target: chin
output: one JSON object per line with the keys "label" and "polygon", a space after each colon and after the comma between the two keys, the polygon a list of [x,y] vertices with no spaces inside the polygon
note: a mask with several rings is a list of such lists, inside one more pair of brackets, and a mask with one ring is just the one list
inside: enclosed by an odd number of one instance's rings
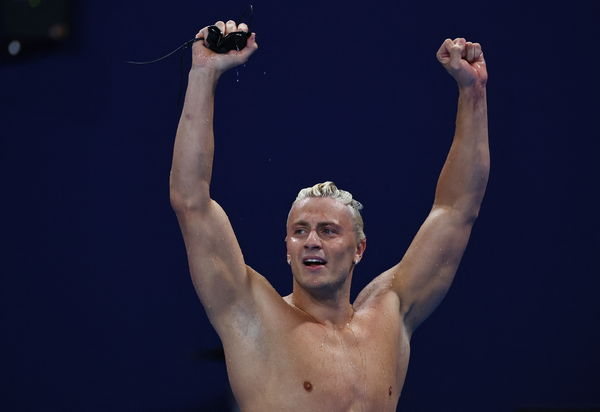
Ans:
{"label": "chin", "polygon": [[310,273],[303,272],[300,276],[294,276],[295,281],[301,288],[309,293],[309,294],[317,296],[330,296],[338,292],[343,286],[346,281],[345,277],[334,279],[328,278]]}

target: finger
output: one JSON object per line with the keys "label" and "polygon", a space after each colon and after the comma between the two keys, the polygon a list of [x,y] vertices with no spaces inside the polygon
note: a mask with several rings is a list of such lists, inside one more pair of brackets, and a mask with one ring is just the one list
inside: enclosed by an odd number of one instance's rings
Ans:
{"label": "finger", "polygon": [[467,51],[466,44],[467,43],[465,38],[457,38],[455,43],[461,46],[462,46],[462,52],[461,57],[465,59]]}
{"label": "finger", "polygon": [[465,52],[465,44],[464,39],[455,39],[452,46],[450,48],[450,66],[455,69],[458,69],[460,66],[460,62]]}
{"label": "finger", "polygon": [[436,54],[436,56],[439,62],[443,64],[447,64],[449,62],[450,58],[450,49],[453,45],[454,44],[452,40],[448,38],[442,44],[438,50]]}
{"label": "finger", "polygon": [[479,60],[482,54],[482,49],[480,44],[478,43],[474,43],[474,60]]}
{"label": "finger", "polygon": [[470,63],[472,63],[474,60],[474,55],[475,49],[473,43],[469,42],[467,42],[466,45],[466,54],[465,59]]}
{"label": "finger", "polygon": [[237,27],[236,22],[232,20],[228,20],[225,27],[225,32],[224,34],[226,35],[233,32],[237,31]]}
{"label": "finger", "polygon": [[206,41],[208,34],[208,26],[207,26],[203,28],[195,35],[195,38],[199,39],[197,38],[203,39],[203,42],[202,42],[207,48],[208,46],[207,41]]}
{"label": "finger", "polygon": [[222,21],[217,21],[214,25],[220,30],[223,35],[225,32],[225,23]]}
{"label": "finger", "polygon": [[246,59],[258,49],[258,45],[256,41],[256,34],[252,33],[250,37],[248,38],[246,46],[242,50],[238,51],[233,51],[234,53],[239,55],[245,59]]}
{"label": "finger", "polygon": [[248,32],[249,31],[248,26],[244,23],[240,23],[238,26],[238,31]]}

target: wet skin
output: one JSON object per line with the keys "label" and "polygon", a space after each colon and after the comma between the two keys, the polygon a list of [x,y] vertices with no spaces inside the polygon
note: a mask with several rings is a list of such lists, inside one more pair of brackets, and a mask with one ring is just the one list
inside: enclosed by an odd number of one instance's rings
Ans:
{"label": "wet skin", "polygon": [[348,207],[333,199],[314,198],[295,203],[288,220],[286,241],[288,258],[293,274],[293,293],[281,299],[260,275],[249,269],[255,305],[251,311],[240,310],[235,317],[236,323],[224,333],[220,332],[225,349],[230,382],[243,411],[395,411],[406,373],[409,355],[409,337],[403,325],[397,295],[390,290],[390,279],[379,278],[359,296],[354,307],[348,300],[353,269],[365,249],[365,243],[357,240],[353,219]]}
{"label": "wet skin", "polygon": [[[289,216],[286,241],[288,257],[293,275],[293,293],[285,298],[280,296],[265,279],[247,265],[226,213],[212,198],[210,190],[214,149],[213,119],[215,90],[219,77],[227,70],[245,63],[258,46],[253,34],[244,49],[223,54],[212,53],[203,42],[195,42],[185,101],[176,136],[170,180],[171,204],[176,212],[185,242],[192,281],[209,318],[224,346],[229,376],[233,391],[243,411],[395,411],[407,370],[411,334],[440,303],[452,282],[482,201],[489,172],[486,89],[487,71],[480,45],[461,38],[445,40],[437,54],[438,61],[458,83],[459,95],[455,137],[438,181],[433,207],[401,261],[373,280],[350,305],[349,294],[355,262],[360,261],[366,245],[355,237],[350,210],[326,199],[314,199],[296,203]],[[215,23],[224,34],[249,29],[245,25],[220,21]],[[207,27],[196,36],[205,39]],[[288,276],[281,272],[272,276]]]}
{"label": "wet skin", "polygon": [[406,374],[410,352],[408,335],[403,327],[399,314],[396,295],[385,294],[357,308],[351,321],[342,326],[323,325],[301,310],[288,303],[289,297],[278,301],[270,296],[263,300],[259,310],[260,323],[254,323],[250,326],[241,320],[237,325],[238,335],[232,339],[224,337],[223,341],[226,353],[228,373],[233,389],[242,411],[395,411]]}
{"label": "wet skin", "polygon": [[[291,267],[294,278],[294,291],[298,300],[298,294],[313,296],[319,300],[334,301],[339,304],[349,305],[349,302],[338,302],[339,299],[348,299],[349,286],[354,265],[359,262],[366,246],[366,242],[358,242],[353,219],[349,207],[339,201],[329,198],[308,198],[297,202],[293,205],[288,218],[286,241],[288,261]],[[313,264],[319,262],[323,264]]]}

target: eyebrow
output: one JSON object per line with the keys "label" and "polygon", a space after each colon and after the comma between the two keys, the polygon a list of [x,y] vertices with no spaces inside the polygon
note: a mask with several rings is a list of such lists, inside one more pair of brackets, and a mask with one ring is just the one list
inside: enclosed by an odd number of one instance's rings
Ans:
{"label": "eyebrow", "polygon": [[[325,226],[330,225],[338,227],[340,226],[339,223],[338,223],[331,221],[326,221],[322,222],[318,222],[317,224],[317,227],[321,227]],[[299,221],[293,222],[292,225],[297,226],[309,226],[310,228],[310,224],[307,222],[303,220],[301,220]]]}

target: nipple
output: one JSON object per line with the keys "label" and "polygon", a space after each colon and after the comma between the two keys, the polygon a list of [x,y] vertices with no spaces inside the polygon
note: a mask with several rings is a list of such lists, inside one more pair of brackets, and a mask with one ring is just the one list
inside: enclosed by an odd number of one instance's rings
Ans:
{"label": "nipple", "polygon": [[303,385],[305,390],[308,392],[311,392],[313,388],[312,384],[308,381],[304,381]]}

